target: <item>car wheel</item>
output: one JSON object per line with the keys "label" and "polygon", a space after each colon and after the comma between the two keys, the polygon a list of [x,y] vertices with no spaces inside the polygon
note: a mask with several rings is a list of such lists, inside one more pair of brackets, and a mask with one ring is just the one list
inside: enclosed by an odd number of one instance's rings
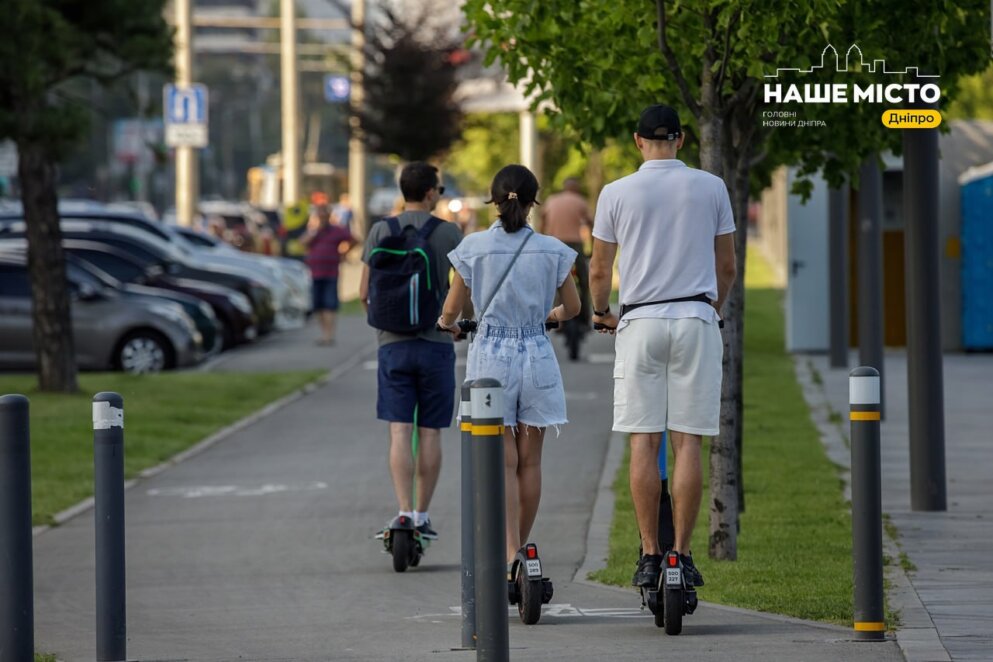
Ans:
{"label": "car wheel", "polygon": [[130,334],[121,342],[116,355],[117,366],[120,370],[132,374],[142,374],[157,373],[172,366],[171,348],[167,340],[159,333],[148,330],[142,330]]}

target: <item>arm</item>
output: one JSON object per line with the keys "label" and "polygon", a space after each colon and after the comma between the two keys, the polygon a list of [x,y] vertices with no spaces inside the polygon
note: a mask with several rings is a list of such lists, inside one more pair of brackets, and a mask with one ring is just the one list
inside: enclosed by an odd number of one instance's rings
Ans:
{"label": "arm", "polygon": [[360,285],[359,298],[366,312],[368,313],[368,308],[369,300],[368,302],[369,290],[369,278],[370,276],[368,264],[363,264],[363,268]]}
{"label": "arm", "polygon": [[470,292],[459,272],[455,272],[453,280],[437,323],[443,329],[458,333],[458,328],[456,324],[458,317],[465,307],[466,300],[469,296]]}
{"label": "arm", "polygon": [[555,322],[563,322],[573,318],[580,313],[581,304],[574,278],[570,274],[558,288],[558,292],[561,303],[557,306],[553,308],[548,317],[548,321]]}
{"label": "arm", "polygon": [[[594,311],[604,311],[608,309],[612,286],[613,266],[617,251],[617,244],[608,242],[595,238],[590,265],[590,292]],[[620,318],[612,311],[605,315],[593,315],[593,322],[615,328]]]}
{"label": "arm", "polygon": [[734,239],[736,235],[732,232],[715,237],[715,264],[718,288],[718,300],[713,305],[719,316],[731,287],[736,279],[736,261]]}

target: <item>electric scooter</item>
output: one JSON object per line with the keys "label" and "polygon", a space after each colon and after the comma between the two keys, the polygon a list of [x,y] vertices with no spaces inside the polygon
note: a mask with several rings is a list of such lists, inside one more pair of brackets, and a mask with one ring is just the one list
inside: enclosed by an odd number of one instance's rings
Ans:
{"label": "electric scooter", "polygon": [[508,581],[508,590],[509,604],[518,606],[518,610],[522,623],[529,625],[536,624],[540,618],[542,604],[547,604],[552,600],[554,590],[551,580],[543,576],[541,562],[538,556],[536,544],[528,543],[518,551],[512,564],[511,577]]}
{"label": "electric scooter", "polygon": [[394,570],[399,573],[405,572],[408,567],[417,567],[430,544],[429,540],[423,537],[415,528],[413,518],[403,515],[397,515],[386,528],[374,537],[383,541],[385,552],[392,556]]}
{"label": "electric scooter", "polygon": [[685,574],[678,554],[673,550],[675,539],[671,498],[668,491],[666,447],[666,434],[663,433],[658,460],[658,464],[661,484],[658,527],[659,546],[663,556],[663,564],[659,586],[654,589],[641,587],[642,606],[647,606],[653,614],[655,625],[664,628],[667,635],[678,635],[682,629],[682,616],[694,613],[698,603],[695,587]]}

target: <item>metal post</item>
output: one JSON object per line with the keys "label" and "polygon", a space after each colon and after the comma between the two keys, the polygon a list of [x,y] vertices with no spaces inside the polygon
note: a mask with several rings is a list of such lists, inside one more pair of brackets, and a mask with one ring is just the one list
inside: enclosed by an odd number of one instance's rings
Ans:
{"label": "metal post", "polygon": [[523,165],[540,177],[538,170],[539,168],[537,146],[537,134],[536,119],[534,114],[530,109],[526,109],[519,112],[520,150],[521,165]]}
{"label": "metal post", "polygon": [[884,609],[883,582],[880,430],[881,381],[879,373],[875,368],[862,366],[850,371],[850,410],[851,472],[854,590],[854,627],[856,639],[884,640],[886,626]]}
{"label": "metal post", "polygon": [[[938,129],[903,130],[905,235],[906,274],[908,403],[909,419],[911,504],[913,511],[945,511],[947,507],[945,462],[943,376],[940,309],[939,211],[938,188]],[[923,107],[937,113],[936,105]]]}
{"label": "metal post", "polygon": [[281,0],[280,6],[281,70],[281,111],[282,133],[283,203],[288,206],[297,203],[300,198],[300,179],[301,167],[299,121],[299,74],[297,56],[297,40],[295,4],[294,0]]}
{"label": "metal post", "polygon": [[472,418],[474,497],[474,518],[475,596],[477,620],[477,661],[509,661],[508,604],[505,551],[506,543],[505,521],[504,448],[503,390],[498,380],[483,377],[472,383],[470,409]]}
{"label": "metal post", "polygon": [[841,187],[829,189],[828,197],[829,209],[829,301],[830,318],[829,325],[830,349],[830,367],[835,368],[847,368],[849,343],[848,312],[848,186],[844,183]]}
{"label": "metal post", "polygon": [[125,562],[123,399],[118,393],[100,392],[93,399],[94,461],[96,563],[96,637],[98,662],[114,662],[126,660]]}
{"label": "metal post", "polygon": [[473,471],[472,448],[471,381],[466,380],[461,387],[460,416],[461,442],[461,561],[462,579],[461,583],[462,611],[461,646],[465,649],[474,649],[476,645],[476,622],[474,552]]}
{"label": "metal post", "polygon": [[882,177],[877,156],[874,152],[863,163],[860,171],[858,245],[858,319],[859,363],[877,368],[880,376],[880,414],[885,418],[885,385],[883,359],[883,285],[882,220]]}
{"label": "metal post", "polygon": [[34,630],[30,463],[29,400],[21,395],[5,395],[0,398],[0,660],[32,660],[34,652]]}
{"label": "metal post", "polygon": [[[197,153],[196,148],[185,146],[175,148],[175,198],[177,221],[179,225],[188,227],[192,225],[198,203],[199,190]],[[193,53],[192,0],[175,0],[176,18],[175,47],[174,61],[176,86],[186,87],[192,84]]]}
{"label": "metal post", "polygon": [[350,105],[351,111],[349,121],[350,129],[348,163],[348,187],[353,214],[352,227],[362,236],[367,235],[366,156],[365,145],[359,137],[360,129],[357,111],[361,109],[364,102],[365,32],[365,10],[366,0],[351,0],[352,45]]}

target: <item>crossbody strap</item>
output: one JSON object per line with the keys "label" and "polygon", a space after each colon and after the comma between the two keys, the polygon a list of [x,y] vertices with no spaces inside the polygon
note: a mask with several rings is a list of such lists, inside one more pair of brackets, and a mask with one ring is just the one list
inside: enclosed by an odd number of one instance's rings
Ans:
{"label": "crossbody strap", "polygon": [[514,254],[510,263],[497,283],[492,295],[483,308],[476,321],[481,321],[485,315],[486,312],[502,286],[527,243],[535,232],[528,227],[529,233],[522,242]]}

